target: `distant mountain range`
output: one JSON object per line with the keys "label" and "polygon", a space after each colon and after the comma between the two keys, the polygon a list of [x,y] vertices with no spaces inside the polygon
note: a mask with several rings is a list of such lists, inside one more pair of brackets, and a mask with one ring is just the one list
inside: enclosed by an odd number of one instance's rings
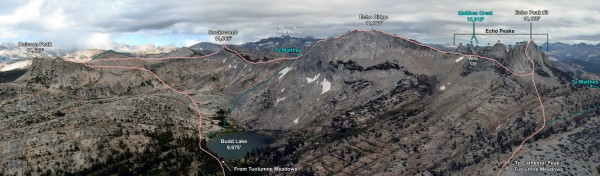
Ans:
{"label": "distant mountain range", "polygon": [[19,47],[17,44],[13,43],[1,43],[0,46],[0,63],[5,63],[3,64],[11,63],[26,59],[30,59],[36,57],[55,57],[64,55],[68,53],[70,52],[68,51],[58,50],[50,48],[45,48],[45,51],[42,53],[28,53],[24,47]]}
{"label": "distant mountain range", "polygon": [[[0,71],[7,71],[9,70],[28,67],[31,63],[31,59],[37,57],[63,57],[67,60],[76,60],[78,61],[88,59],[107,50],[95,49],[77,50],[46,49],[44,53],[38,54],[28,53],[23,47],[19,47],[13,43],[2,43],[0,46]],[[551,60],[557,60],[562,62],[579,66],[587,71],[596,72],[595,70],[600,70],[600,44],[593,45],[584,43],[574,44],[567,44],[559,42],[549,44],[550,51],[548,52]],[[270,52],[275,46],[299,46],[308,47],[315,43],[318,39],[311,37],[300,38],[288,36],[282,36],[278,37],[271,37],[254,42],[250,42],[239,45],[231,45],[238,50],[245,52],[263,53]],[[165,46],[143,45],[130,45],[114,43],[110,50],[137,55],[157,55],[166,54],[177,49],[175,46],[169,45]],[[202,42],[191,46],[188,48],[202,55],[204,55],[219,50],[222,46],[218,44],[207,42]],[[432,46],[449,51],[454,51],[456,46],[437,44],[432,44]]]}
{"label": "distant mountain range", "polygon": [[567,65],[575,66],[576,67],[587,72],[600,73],[600,44],[593,45],[584,43],[575,44],[571,45],[558,42],[560,43],[553,43],[548,46],[550,50],[548,54],[557,60],[558,60]]}
{"label": "distant mountain range", "polygon": [[571,45],[558,42],[560,43],[553,43],[549,45],[549,50],[550,48],[549,54],[553,56],[559,60],[567,60],[571,59],[582,60],[587,61],[600,60],[600,44],[594,45],[583,43],[575,44]]}
{"label": "distant mountain range", "polygon": [[[313,45],[318,39],[311,37],[300,38],[288,36],[285,36],[265,38],[255,42],[248,42],[241,45],[230,45],[238,48],[236,49],[241,49],[245,51],[258,52],[263,53],[272,51],[276,47],[297,47],[301,46],[305,48]],[[218,50],[222,47],[221,45],[208,42],[203,42],[190,46],[189,48],[198,52],[205,54],[208,52],[213,52]]]}
{"label": "distant mountain range", "polygon": [[[41,57],[47,57],[51,58],[58,57],[62,57],[67,60],[79,61],[89,59],[98,54],[108,50],[97,49],[73,50],[65,50],[53,48],[45,48],[44,53],[31,53],[27,52],[25,47],[20,47],[14,43],[2,43],[0,46],[0,72],[30,67],[32,58]],[[147,45],[130,45],[115,43],[110,48],[110,50],[134,54],[135,55],[142,55],[166,53],[170,52],[176,49],[176,47],[172,45],[161,46]]]}

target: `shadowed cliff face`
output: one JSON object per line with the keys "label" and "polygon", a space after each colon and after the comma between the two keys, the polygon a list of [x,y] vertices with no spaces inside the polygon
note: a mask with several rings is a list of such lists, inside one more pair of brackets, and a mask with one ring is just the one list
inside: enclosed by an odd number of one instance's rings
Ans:
{"label": "shadowed cliff face", "polygon": [[[36,59],[26,74],[14,82],[0,84],[1,96],[0,148],[2,152],[0,171],[14,175],[30,168],[30,173],[52,172],[57,174],[60,168],[87,173],[91,168],[116,159],[108,157],[122,153],[124,157],[117,161],[145,162],[138,160],[146,151],[157,152],[158,156],[173,154],[187,159],[191,156],[202,158],[202,154],[192,155],[195,146],[184,142],[196,137],[198,130],[198,115],[186,97],[175,93],[146,71],[122,68],[91,68],[95,66],[125,66],[147,69],[175,89],[193,97],[202,112],[202,135],[222,129],[215,113],[219,110],[230,110],[229,122],[241,128],[275,135],[277,142],[268,148],[251,154],[252,159],[239,161],[252,166],[274,165],[299,167],[303,171],[291,174],[345,175],[352,173],[390,175],[439,174],[443,173],[473,175],[479,173],[492,174],[497,166],[527,134],[531,134],[541,124],[539,104],[531,83],[531,76],[516,77],[493,61],[454,54],[447,54],[375,31],[365,32],[354,32],[313,45],[303,45],[303,56],[293,61],[285,60],[264,64],[252,64],[239,58],[230,51],[223,50],[216,54],[201,58],[142,61],[138,59],[87,63],[92,67],[59,59]],[[457,48],[459,52],[479,55],[495,59],[517,73],[531,73],[531,65],[524,52],[534,60],[536,82],[545,102],[549,118],[590,105],[595,94],[587,89],[574,89],[561,82],[572,78],[570,74],[547,64],[547,57],[532,42],[526,52],[524,44],[508,49],[502,44],[474,49]],[[191,49],[183,48],[156,57],[202,56],[210,54],[209,50],[218,50],[217,46],[204,43]],[[266,49],[254,54],[248,45],[230,47],[242,50],[250,61],[267,61],[283,55]],[[557,134],[549,133],[536,140],[540,143],[555,144]],[[191,159],[187,165],[200,166],[208,163],[201,159]],[[174,170],[182,169],[194,173],[199,167],[172,166]],[[170,166],[167,160],[156,159],[153,166]],[[189,156],[176,152],[175,148],[184,148]],[[307,43],[282,42],[279,46]],[[561,124],[567,126],[567,131],[583,128]],[[581,124],[594,123],[584,117]],[[42,167],[38,172],[33,163]],[[109,168],[119,164],[105,166]]]}

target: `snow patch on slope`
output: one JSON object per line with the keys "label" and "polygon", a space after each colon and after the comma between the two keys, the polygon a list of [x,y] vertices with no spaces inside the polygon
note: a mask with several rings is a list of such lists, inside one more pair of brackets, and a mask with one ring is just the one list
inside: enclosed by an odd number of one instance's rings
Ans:
{"label": "snow patch on slope", "polygon": [[456,62],[459,62],[464,59],[464,56],[459,57],[461,58],[456,59]]}
{"label": "snow patch on slope", "polygon": [[327,80],[325,77],[324,80],[321,84],[322,86],[322,90],[321,94],[322,94],[329,91],[331,88],[331,82],[327,81]]}
{"label": "snow patch on slope", "polygon": [[317,75],[312,78],[306,77],[308,83],[310,83],[318,79],[320,75],[320,73],[317,74]]}
{"label": "snow patch on slope", "polygon": [[287,67],[285,68],[279,73],[282,74],[278,79],[280,79],[289,72],[292,68],[291,67]]}
{"label": "snow patch on slope", "polygon": [[276,101],[275,107],[277,105],[278,103],[279,102],[283,100],[285,100],[286,97],[282,97],[284,98],[278,98]]}

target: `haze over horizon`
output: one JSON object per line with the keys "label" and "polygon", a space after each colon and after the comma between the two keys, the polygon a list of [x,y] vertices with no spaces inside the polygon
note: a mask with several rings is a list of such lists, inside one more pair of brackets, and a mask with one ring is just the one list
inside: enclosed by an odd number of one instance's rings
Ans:
{"label": "haze over horizon", "polygon": [[[110,49],[115,42],[130,45],[162,45],[188,46],[200,42],[215,42],[213,36],[206,35],[208,30],[236,30],[240,31],[229,43],[238,44],[281,35],[275,32],[278,26],[295,26],[300,33],[292,36],[322,38],[338,35],[352,29],[376,29],[383,30],[427,43],[444,44],[452,44],[454,33],[472,33],[472,27],[463,16],[456,15],[458,10],[493,11],[495,15],[487,17],[484,22],[477,24],[476,32],[485,33],[485,28],[504,29],[513,29],[517,33],[529,33],[529,22],[523,21],[522,16],[514,15],[514,10],[540,9],[550,11],[549,15],[542,16],[542,20],[533,23],[533,33],[549,33],[550,43],[559,42],[571,44],[581,43],[596,44],[600,42],[600,31],[594,29],[600,28],[600,16],[589,14],[598,14],[600,2],[590,1],[562,2],[550,3],[542,0],[523,2],[518,1],[452,2],[440,1],[435,3],[420,1],[389,2],[383,1],[366,2],[352,1],[321,1],[311,0],[299,3],[287,3],[271,0],[256,2],[219,1],[211,0],[176,2],[178,3],[158,1],[135,3],[140,0],[95,2],[87,1],[68,2],[57,0],[40,0],[26,1],[11,0],[0,2],[0,42],[39,41],[49,41],[54,43],[56,48],[67,49]],[[358,18],[359,14],[376,14],[389,15],[381,27],[368,27]],[[527,36],[498,37],[480,36],[480,46],[499,40],[509,43],[526,40]],[[538,36],[533,38],[538,43],[545,43],[545,36]],[[457,38],[457,43],[466,43],[469,36],[464,36],[465,39]],[[490,9],[480,7],[495,7]],[[108,11],[112,13],[102,13]]]}

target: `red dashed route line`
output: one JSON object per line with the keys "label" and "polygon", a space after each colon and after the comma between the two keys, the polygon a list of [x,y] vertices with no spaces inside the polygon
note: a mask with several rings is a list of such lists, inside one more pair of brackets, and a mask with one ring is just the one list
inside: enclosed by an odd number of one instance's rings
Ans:
{"label": "red dashed route line", "polygon": [[[184,95],[191,100],[194,105],[195,110],[197,111],[199,120],[198,127],[198,138],[202,139],[201,127],[202,125],[202,116],[199,108],[195,100],[187,94],[175,89],[162,80],[154,73],[146,68],[122,66],[97,66],[89,65],[89,63],[104,61],[140,60],[156,60],[179,59],[194,59],[205,58],[216,54],[220,52],[224,49],[233,53],[245,62],[251,64],[263,64],[275,62],[282,60],[287,60],[298,59],[309,53],[311,49],[319,43],[329,39],[323,39],[316,42],[305,54],[295,57],[285,58],[285,57],[273,59],[274,60],[254,62],[246,59],[238,52],[224,45],[217,51],[209,55],[193,57],[175,57],[153,58],[113,58],[90,60],[83,62],[74,62],[83,64],[86,66],[94,68],[109,68],[132,69],[144,71],[149,73],[167,87],[176,93]],[[455,52],[450,52],[438,49],[428,45],[422,44],[400,36],[379,30],[373,30],[405,41],[416,45],[428,48],[441,53],[458,55],[466,57],[475,57],[485,59],[496,63],[514,75],[519,76],[532,76],[532,82],[542,110],[543,121],[542,125],[538,130],[528,137],[524,139],[517,149],[513,151],[512,155],[510,157],[499,170],[497,176],[499,176],[506,166],[514,156],[522,147],[525,143],[527,141],[544,129],[546,120],[545,112],[542,100],[536,85],[534,72],[535,68],[535,64],[528,54],[527,49],[531,41],[528,41],[527,45],[525,48],[525,55],[532,65],[532,71],[528,73],[524,74],[517,73],[512,70],[495,59],[478,55],[472,55]],[[223,165],[218,158],[202,148],[200,144],[200,149],[215,159],[219,164],[225,176],[225,171]],[[336,39],[353,32],[367,32],[367,30],[352,30],[351,32],[345,33],[338,36],[330,38],[331,39]]]}
{"label": "red dashed route line", "polygon": [[511,156],[507,159],[499,170],[496,176],[499,176],[511,160],[527,141],[540,132],[545,128],[546,120],[545,110],[541,96],[535,82],[535,66],[534,62],[530,57],[528,53],[528,48],[531,40],[528,41],[524,49],[525,55],[531,64],[532,69],[530,73],[524,74],[519,74],[514,72],[510,69],[502,64],[498,61],[494,59],[486,57],[475,55],[470,55],[454,52],[449,52],[438,49],[427,45],[421,44],[405,38],[392,34],[383,31],[375,30],[376,31],[398,38],[417,45],[426,47],[434,50],[440,52],[450,54],[454,54],[471,57],[477,57],[481,58],[495,62],[514,75],[519,76],[531,76],[533,86],[535,90],[540,106],[542,113],[543,122],[541,127],[532,134],[523,140],[519,146],[512,152]]}
{"label": "red dashed route line", "polygon": [[[134,58],[109,58],[105,59],[89,60],[82,62],[73,62],[75,63],[80,63],[88,67],[93,68],[99,68],[128,69],[144,71],[149,73],[156,79],[168,88],[174,92],[185,96],[191,101],[194,107],[198,114],[198,136],[200,141],[199,145],[199,149],[206,153],[215,159],[220,166],[223,174],[225,176],[225,170],[221,161],[215,156],[206,150],[201,147],[202,133],[202,115],[196,101],[192,97],[185,93],[177,90],[172,87],[151,71],[145,68],[140,67],[118,66],[100,66],[90,65],[87,63],[92,63],[104,61],[113,61],[136,60],[156,60],[179,59],[196,59],[205,58],[216,54],[220,52],[224,49],[234,53],[241,59],[245,62],[251,64],[262,64],[275,62],[281,60],[290,60],[300,58],[302,55],[296,57],[288,58],[277,58],[272,60],[260,62],[254,62],[250,61],[245,58],[238,52],[230,48],[225,45],[223,45],[219,50],[213,53],[206,55],[202,56],[190,57],[174,57],[152,58],[142,58],[138,57]],[[319,43],[326,40],[324,39],[316,42],[314,46]],[[335,38],[343,36],[341,35]],[[74,61],[67,61],[72,62]]]}
{"label": "red dashed route line", "polygon": [[86,63],[82,63],[85,65],[92,68],[109,68],[126,69],[141,70],[149,73],[168,88],[174,92],[185,96],[191,101],[194,106],[195,109],[198,113],[198,125],[199,131],[198,129],[199,145],[199,149],[206,153],[216,160],[219,164],[221,168],[223,175],[225,176],[225,170],[222,163],[220,162],[219,158],[218,158],[212,154],[201,147],[202,137],[201,129],[202,123],[202,115],[200,110],[195,100],[189,95],[183,92],[179,91],[175,89],[164,81],[154,73],[148,69],[135,67],[121,66],[95,66],[89,65]]}
{"label": "red dashed route line", "polygon": [[393,34],[378,30],[374,30],[406,41],[414,44],[432,49],[436,51],[448,54],[455,54],[470,57],[477,57],[481,58],[495,62],[514,75],[519,76],[531,76],[533,86],[535,90],[540,106],[542,113],[543,122],[541,127],[532,134],[523,140],[519,146],[512,152],[511,156],[507,159],[499,170],[496,176],[499,176],[511,160],[527,141],[540,132],[545,128],[546,120],[545,110],[541,96],[535,82],[535,66],[534,62],[530,57],[528,53],[528,48],[531,40],[528,41],[524,49],[525,55],[531,64],[532,69],[530,73],[524,74],[519,74],[514,72],[510,69],[498,61],[494,59],[482,56],[474,55],[469,55],[456,52],[449,52],[445,51],[423,44],[418,43],[408,39]]}
{"label": "red dashed route line", "polygon": [[153,58],[146,58],[136,57],[118,58],[109,58],[103,59],[87,60],[83,62],[75,62],[78,63],[91,63],[105,61],[114,61],[133,60],[158,60],[177,59],[194,59],[205,58],[216,54],[220,52],[224,46],[222,48],[217,51],[207,55],[202,56],[186,57],[183,56],[179,57],[171,57]]}
{"label": "red dashed route line", "polygon": [[540,104],[540,107],[542,112],[543,122],[541,127],[532,134],[523,140],[519,146],[515,149],[511,155],[504,163],[497,174],[497,176],[501,174],[504,169],[515,155],[522,147],[525,143],[527,141],[540,132],[545,128],[546,120],[545,110],[542,99],[536,84],[535,81],[535,74],[533,74],[535,69],[535,65],[533,60],[532,60],[528,54],[528,53],[527,49],[531,41],[530,39],[527,44],[525,48],[525,54],[528,60],[531,62],[532,66],[532,74],[531,76],[533,85]]}
{"label": "red dashed route line", "polygon": [[507,159],[499,170],[496,176],[499,176],[508,164],[525,143],[540,132],[545,128],[546,120],[545,110],[541,96],[535,82],[535,66],[534,62],[530,57],[528,53],[528,48],[531,40],[528,41],[524,49],[525,55],[531,64],[532,69],[530,73],[524,74],[519,74],[514,72],[510,69],[502,64],[498,61],[494,59],[486,57],[475,55],[470,55],[454,52],[449,52],[438,49],[427,45],[421,44],[405,38],[392,34],[383,31],[375,30],[376,31],[398,38],[402,39],[409,42],[417,45],[422,46],[435,50],[439,52],[450,54],[454,54],[471,57],[477,57],[481,58],[495,62],[514,75],[519,76],[531,76],[533,86],[535,90],[540,106],[542,112],[542,116],[543,122],[541,127],[532,134],[523,140],[519,146],[512,152],[511,156]]}
{"label": "red dashed route line", "polygon": [[385,34],[404,40],[413,44],[429,48],[430,49],[443,53],[448,54],[452,54],[464,56],[469,57],[476,57],[492,61],[496,63],[514,75],[519,76],[528,76],[533,74],[533,71],[529,73],[525,74],[522,74],[516,73],[495,59],[483,56],[477,55],[471,55],[455,52],[450,52],[438,49],[424,44],[418,43],[409,39],[393,34],[378,30],[373,30],[384,34]]}

